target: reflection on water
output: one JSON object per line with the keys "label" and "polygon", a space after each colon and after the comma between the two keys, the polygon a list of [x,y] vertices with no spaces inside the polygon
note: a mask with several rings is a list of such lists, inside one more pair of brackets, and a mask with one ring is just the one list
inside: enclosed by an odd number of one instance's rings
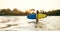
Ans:
{"label": "reflection on water", "polygon": [[38,20],[40,21],[36,24],[35,22],[37,21],[34,19],[27,19],[27,17],[25,16],[0,16],[0,30],[11,30],[22,31],[26,31],[24,30],[29,31],[60,31],[60,16],[49,16],[45,18],[41,19]]}
{"label": "reflection on water", "polygon": [[44,25],[42,24],[44,23],[38,22],[35,26],[35,28],[43,28]]}

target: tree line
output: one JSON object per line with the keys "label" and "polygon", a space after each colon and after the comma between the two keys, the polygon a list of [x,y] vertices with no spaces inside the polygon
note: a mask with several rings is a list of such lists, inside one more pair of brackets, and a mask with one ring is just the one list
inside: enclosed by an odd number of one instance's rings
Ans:
{"label": "tree line", "polygon": [[[31,11],[33,15],[34,14],[36,13],[32,12],[33,11],[35,11],[35,9],[25,10],[27,11],[23,12],[20,10],[16,9],[16,8],[12,10],[8,8],[9,9],[0,9],[0,16],[25,16],[29,14],[32,14],[30,13]],[[58,16],[56,15],[60,16],[60,9],[56,10],[54,10],[46,12],[43,10],[40,11],[40,13],[47,14],[49,16]]]}
{"label": "tree line", "polygon": [[46,12],[41,12],[48,15],[49,16],[60,16],[60,9],[56,10],[54,10]]}
{"label": "tree line", "polygon": [[24,16],[29,14],[29,12],[28,11],[24,12],[21,11],[17,9],[16,8],[12,10],[8,8],[9,9],[0,9],[0,16],[21,16],[19,15],[23,16],[22,15]]}

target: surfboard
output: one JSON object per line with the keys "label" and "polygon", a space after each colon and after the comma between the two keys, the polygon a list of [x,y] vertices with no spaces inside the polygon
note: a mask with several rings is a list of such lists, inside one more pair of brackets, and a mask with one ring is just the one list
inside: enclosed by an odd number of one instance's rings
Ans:
{"label": "surfboard", "polygon": [[27,15],[27,18],[30,19],[36,19],[36,14],[31,14]]}
{"label": "surfboard", "polygon": [[[39,19],[47,17],[47,15],[46,14],[42,14],[38,13],[37,16],[38,20]],[[27,18],[30,19],[36,19],[36,14],[31,14],[27,15]]]}
{"label": "surfboard", "polygon": [[38,13],[37,15],[38,19],[44,18],[48,16],[45,14],[40,14]]}

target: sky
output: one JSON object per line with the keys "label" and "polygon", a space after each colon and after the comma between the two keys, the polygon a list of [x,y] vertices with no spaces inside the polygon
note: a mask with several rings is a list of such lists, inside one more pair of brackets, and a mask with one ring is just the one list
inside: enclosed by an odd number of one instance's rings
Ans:
{"label": "sky", "polygon": [[32,8],[36,10],[41,10],[42,8],[45,12],[46,11],[54,9],[60,9],[60,0],[0,0],[0,9],[7,8],[14,9],[15,8],[19,9],[23,11],[25,11],[25,9],[31,9]]}

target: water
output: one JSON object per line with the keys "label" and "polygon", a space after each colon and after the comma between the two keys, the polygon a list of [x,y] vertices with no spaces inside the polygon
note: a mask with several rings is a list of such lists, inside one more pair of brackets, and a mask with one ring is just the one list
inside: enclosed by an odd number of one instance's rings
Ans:
{"label": "water", "polygon": [[[40,19],[39,20],[38,24],[35,24],[35,22],[37,20],[33,19],[27,19],[27,17],[25,16],[0,16],[0,31],[60,31],[60,16],[47,16],[46,18]],[[31,22],[32,22],[32,23],[28,23]],[[33,22],[34,22],[34,23],[33,23]]]}

